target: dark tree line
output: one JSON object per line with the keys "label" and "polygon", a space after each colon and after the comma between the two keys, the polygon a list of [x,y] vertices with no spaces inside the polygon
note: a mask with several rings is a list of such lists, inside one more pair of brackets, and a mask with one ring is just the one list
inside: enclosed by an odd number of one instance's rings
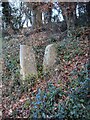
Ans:
{"label": "dark tree line", "polygon": [[[53,22],[60,22],[59,14],[62,14],[63,18],[67,25],[67,28],[70,29],[75,28],[76,25],[81,25],[89,23],[90,19],[90,2],[84,3],[74,3],[76,2],[68,3],[70,2],[64,3],[53,3],[55,4],[49,3],[35,3],[37,2],[29,3],[25,3],[21,2],[19,6],[19,8],[14,7],[16,6],[11,6],[9,2],[2,2],[2,9],[3,17],[2,15],[3,25],[3,29],[7,28],[9,26],[13,29],[18,29],[22,28],[25,22],[27,22],[27,28],[29,23],[30,22],[33,28],[36,28],[42,26],[42,24],[44,24]],[[58,15],[56,15],[52,16],[53,12],[53,10],[56,10],[58,14]],[[42,13],[44,16],[44,22],[42,19]],[[76,11],[77,9],[78,13],[77,15]],[[78,5],[78,9],[77,7]],[[24,15],[24,19],[23,17]],[[80,22],[81,20],[81,24]]]}
{"label": "dark tree line", "polygon": [[[3,10],[2,8],[3,18],[2,20],[6,23],[6,26],[11,25],[12,16],[11,13],[11,7],[9,3],[10,2],[3,2],[2,4]],[[3,25],[3,27],[4,27],[4,26]]]}

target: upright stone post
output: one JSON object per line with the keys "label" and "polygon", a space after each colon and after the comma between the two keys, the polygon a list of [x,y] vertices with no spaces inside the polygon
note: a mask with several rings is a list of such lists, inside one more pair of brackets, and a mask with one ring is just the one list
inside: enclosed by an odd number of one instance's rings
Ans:
{"label": "upright stone post", "polygon": [[46,47],[43,61],[43,72],[46,72],[53,68],[54,64],[55,64],[57,55],[55,45],[53,44],[51,44]]}
{"label": "upright stone post", "polygon": [[25,79],[25,77],[31,74],[37,75],[37,70],[36,65],[35,56],[32,46],[24,45],[20,45],[20,66],[21,68],[20,73],[22,77],[22,79]]}

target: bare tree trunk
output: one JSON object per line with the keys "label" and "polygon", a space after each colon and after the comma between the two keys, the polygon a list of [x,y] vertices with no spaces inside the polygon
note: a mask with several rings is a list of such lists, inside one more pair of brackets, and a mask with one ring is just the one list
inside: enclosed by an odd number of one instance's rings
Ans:
{"label": "bare tree trunk", "polygon": [[75,28],[75,22],[76,16],[75,18],[76,14],[75,16],[76,10],[76,3],[71,2],[67,2],[67,3],[60,4],[61,10],[62,8],[62,13],[66,21],[67,25],[68,32],[69,31],[76,29]]}
{"label": "bare tree trunk", "polygon": [[36,14],[35,10],[31,11],[33,12],[32,21],[32,27],[35,28],[36,26]]}
{"label": "bare tree trunk", "polygon": [[41,27],[42,25],[42,12],[36,8],[33,10],[33,22],[32,20],[33,24],[32,22],[33,28]]}
{"label": "bare tree trunk", "polygon": [[48,10],[48,22],[51,22],[52,14],[52,5],[50,3]]}
{"label": "bare tree trunk", "polygon": [[36,20],[37,26],[37,27],[41,27],[42,23],[42,12],[38,10],[36,10],[36,18],[37,22]]}

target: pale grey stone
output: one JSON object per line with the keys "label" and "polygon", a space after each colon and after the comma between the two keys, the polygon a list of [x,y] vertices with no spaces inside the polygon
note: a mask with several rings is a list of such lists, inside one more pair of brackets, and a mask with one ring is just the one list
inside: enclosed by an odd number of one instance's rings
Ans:
{"label": "pale grey stone", "polygon": [[43,71],[45,72],[53,68],[54,64],[55,64],[57,55],[56,51],[55,46],[54,44],[51,44],[46,47],[43,61]]}
{"label": "pale grey stone", "polygon": [[33,46],[24,45],[20,45],[20,63],[21,71],[20,72],[24,80],[25,78],[25,77],[32,74],[37,75],[37,72],[36,63],[34,51],[32,47]]}

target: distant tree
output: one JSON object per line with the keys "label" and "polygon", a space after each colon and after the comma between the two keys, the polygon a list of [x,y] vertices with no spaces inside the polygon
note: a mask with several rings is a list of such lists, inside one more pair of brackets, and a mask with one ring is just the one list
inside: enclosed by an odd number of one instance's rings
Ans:
{"label": "distant tree", "polygon": [[67,28],[68,30],[75,29],[75,25],[76,13],[76,3],[72,2],[64,2],[66,3],[61,3],[59,4],[62,10],[62,13],[67,24]]}
{"label": "distant tree", "polygon": [[44,23],[50,23],[52,18],[52,9],[53,3],[49,2],[50,3],[40,2],[29,2],[31,3],[27,3],[27,5],[30,9],[31,7],[32,15],[33,13],[32,18],[32,27],[34,28],[41,27],[43,23],[42,19],[42,15],[44,12],[44,17],[43,15],[44,19]]}
{"label": "distant tree", "polygon": [[11,7],[9,3],[10,2],[2,2],[2,8],[3,6],[2,11],[3,14],[2,19],[2,25],[3,23],[2,27],[5,28],[6,28],[10,25],[12,25],[11,21],[12,19],[11,11]]}
{"label": "distant tree", "polygon": [[83,17],[82,16],[85,11],[85,3],[81,2],[77,3],[78,7],[78,11],[79,17]]}
{"label": "distant tree", "polygon": [[[22,28],[25,22],[27,17],[25,16],[26,17],[25,20],[22,20],[22,19],[24,15],[24,14],[28,14],[29,13],[25,11],[27,11],[27,7],[25,6],[23,2],[21,2],[17,3],[20,5],[17,7],[14,2],[9,3],[11,2],[2,2],[2,7],[3,7],[2,11],[3,15],[2,17],[3,27],[4,29],[9,27],[13,29],[13,30],[17,30]],[[16,4],[18,1],[16,0]]]}
{"label": "distant tree", "polygon": [[40,8],[42,4],[43,3],[37,2],[28,2],[30,3],[26,3],[28,8],[30,8],[32,12],[32,27],[35,28],[40,27],[42,24],[42,12]]}
{"label": "distant tree", "polygon": [[88,2],[87,2],[86,6],[87,16],[89,27],[90,25],[90,1]]}
{"label": "distant tree", "polygon": [[52,3],[48,3],[47,14],[48,17],[47,18],[48,23],[50,23],[52,18],[52,6],[53,4]]}

